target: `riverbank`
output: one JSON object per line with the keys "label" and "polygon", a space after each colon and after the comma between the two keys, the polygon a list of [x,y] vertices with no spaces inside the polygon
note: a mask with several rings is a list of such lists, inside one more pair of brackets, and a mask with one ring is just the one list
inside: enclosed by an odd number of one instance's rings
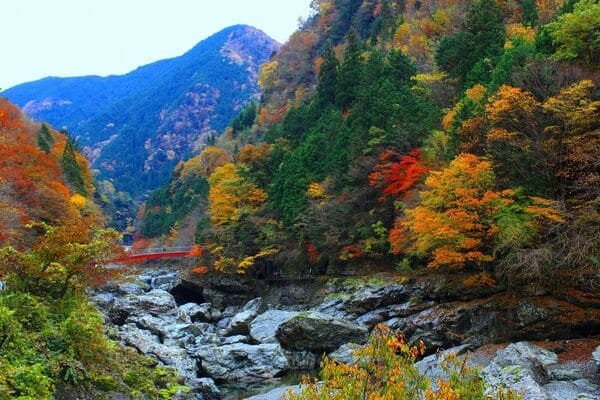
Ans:
{"label": "riverbank", "polygon": [[[122,343],[177,369],[200,399],[238,398],[277,385],[296,383],[276,379],[317,369],[322,353],[348,359],[348,343],[365,343],[371,329],[380,322],[405,333],[409,341],[423,340],[430,354],[458,346],[464,350],[484,348],[475,352],[475,359],[482,360],[486,348],[490,356],[482,366],[488,365],[504,347],[484,347],[494,344],[514,342],[540,340],[555,343],[584,338],[588,340],[600,331],[600,311],[598,295],[591,293],[559,294],[541,291],[516,295],[500,287],[465,285],[463,277],[435,275],[406,279],[384,274],[368,277],[340,278],[321,278],[303,281],[266,283],[239,276],[208,275],[202,276],[166,269],[149,270],[130,282],[111,285],[94,294],[94,300],[106,317],[112,336]],[[581,393],[595,393],[597,376],[590,349],[584,367],[555,375],[569,377],[564,383],[585,380],[591,385]],[[547,377],[534,382],[541,387],[556,380],[546,373]],[[521,360],[511,356],[515,366]]]}

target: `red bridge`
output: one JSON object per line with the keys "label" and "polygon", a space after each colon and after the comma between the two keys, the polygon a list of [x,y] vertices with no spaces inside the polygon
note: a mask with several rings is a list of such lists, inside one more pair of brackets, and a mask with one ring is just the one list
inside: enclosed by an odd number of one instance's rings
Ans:
{"label": "red bridge", "polygon": [[126,263],[143,262],[149,260],[169,258],[191,257],[202,255],[202,251],[201,246],[197,245],[196,246],[178,247],[147,248],[145,249],[126,249],[124,256],[109,260],[112,263]]}

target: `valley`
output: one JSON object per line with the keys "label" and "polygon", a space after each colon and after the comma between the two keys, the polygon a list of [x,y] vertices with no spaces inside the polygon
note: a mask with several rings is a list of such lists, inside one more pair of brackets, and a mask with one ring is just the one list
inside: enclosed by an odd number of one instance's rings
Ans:
{"label": "valley", "polygon": [[600,4],[597,0],[317,0],[282,46],[256,27],[235,24],[212,35],[181,56],[145,65],[125,75],[44,79],[15,86],[0,93],[0,400],[150,399],[239,400],[589,400],[600,397]]}

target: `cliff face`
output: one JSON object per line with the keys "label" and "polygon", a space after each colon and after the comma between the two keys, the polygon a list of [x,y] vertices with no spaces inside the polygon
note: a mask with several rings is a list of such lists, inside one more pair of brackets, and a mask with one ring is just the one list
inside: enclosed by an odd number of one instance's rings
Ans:
{"label": "cliff face", "polygon": [[256,83],[259,66],[279,49],[279,44],[262,32],[249,26],[233,26],[215,34],[197,45],[182,56],[149,64],[122,76],[63,78],[49,78],[17,86],[1,93],[21,106],[33,118],[47,121],[56,126],[66,127],[84,148],[94,167],[99,170],[100,178],[111,180],[117,190],[140,194],[165,182],[174,166],[202,146],[208,136],[221,132],[246,102],[259,97],[259,89]]}

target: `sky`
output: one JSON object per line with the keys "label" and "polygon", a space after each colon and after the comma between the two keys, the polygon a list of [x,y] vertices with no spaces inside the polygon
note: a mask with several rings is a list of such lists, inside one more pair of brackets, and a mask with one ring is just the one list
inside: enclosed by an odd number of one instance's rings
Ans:
{"label": "sky", "polygon": [[245,24],[255,26],[283,43],[297,27],[299,18],[305,18],[309,13],[310,0],[37,0],[0,0],[0,35],[3,39],[0,56],[0,89],[6,89],[15,85],[49,76],[109,75],[125,73],[141,65],[182,54],[203,39],[226,27],[237,24]]}

